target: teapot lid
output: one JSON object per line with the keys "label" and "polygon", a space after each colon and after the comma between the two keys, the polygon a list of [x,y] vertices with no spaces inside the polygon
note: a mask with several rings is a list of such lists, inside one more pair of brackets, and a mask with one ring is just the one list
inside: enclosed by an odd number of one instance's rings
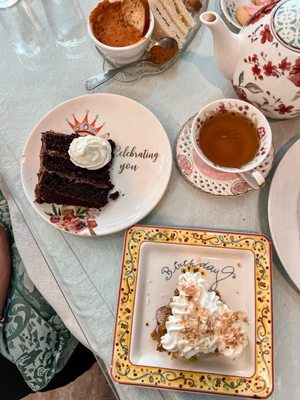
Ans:
{"label": "teapot lid", "polygon": [[272,22],[274,32],[279,42],[294,51],[300,51],[300,0],[286,0],[279,3],[277,7],[274,10]]}

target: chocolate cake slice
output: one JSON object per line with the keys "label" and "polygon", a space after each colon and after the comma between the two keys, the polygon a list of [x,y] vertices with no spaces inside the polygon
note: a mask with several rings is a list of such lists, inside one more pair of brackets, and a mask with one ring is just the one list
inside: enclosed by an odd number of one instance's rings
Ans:
{"label": "chocolate cake slice", "polygon": [[114,153],[115,143],[111,140],[109,140],[112,150],[112,157],[109,163],[103,167],[95,170],[90,170],[76,166],[70,159],[68,152],[70,145],[74,139],[80,136],[76,134],[67,134],[50,131],[42,133],[42,145],[40,155],[40,169],[38,173],[38,182],[35,189],[36,198],[36,202],[41,203],[53,203],[87,207],[101,208],[107,204],[109,199],[109,193],[114,187],[110,180],[110,171]]}

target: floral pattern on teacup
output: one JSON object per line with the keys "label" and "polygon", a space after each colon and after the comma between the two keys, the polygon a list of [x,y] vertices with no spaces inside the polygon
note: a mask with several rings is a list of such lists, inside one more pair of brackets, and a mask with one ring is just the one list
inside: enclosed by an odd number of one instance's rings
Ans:
{"label": "floral pattern on teacup", "polygon": [[217,113],[222,113],[222,114],[235,112],[241,114],[250,119],[254,126],[258,126],[258,120],[256,115],[250,108],[248,104],[243,104],[240,102],[232,99],[226,102],[220,101],[214,108],[213,106],[207,109],[203,114],[201,118],[199,116],[197,119],[197,129],[200,129],[206,120],[211,117]]}
{"label": "floral pattern on teacup", "polygon": [[257,130],[257,134],[260,139],[261,139],[266,135],[266,131],[264,127],[259,127]]}

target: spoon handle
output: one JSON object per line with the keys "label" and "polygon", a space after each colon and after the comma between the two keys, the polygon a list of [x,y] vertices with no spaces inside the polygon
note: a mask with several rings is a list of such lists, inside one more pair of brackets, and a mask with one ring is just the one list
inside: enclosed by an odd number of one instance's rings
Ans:
{"label": "spoon handle", "polygon": [[85,89],[89,91],[93,90],[94,89],[103,83],[109,80],[119,73],[131,67],[136,65],[145,60],[139,60],[128,64],[124,65],[107,71],[107,72],[95,75],[87,79],[84,83]]}

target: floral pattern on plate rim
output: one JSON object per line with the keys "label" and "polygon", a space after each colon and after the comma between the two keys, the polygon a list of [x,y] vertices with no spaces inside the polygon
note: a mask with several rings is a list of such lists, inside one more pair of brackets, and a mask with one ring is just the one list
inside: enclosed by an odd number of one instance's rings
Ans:
{"label": "floral pattern on plate rim", "polygon": [[[257,398],[268,398],[273,391],[273,339],[272,316],[271,247],[269,240],[263,235],[225,232],[213,232],[181,228],[176,228],[149,226],[133,226],[126,232],[120,288],[112,360],[112,376],[114,380],[120,383],[159,388],[210,393]],[[255,256],[255,281],[256,327],[256,363],[254,375],[250,378],[230,376],[223,376],[218,374],[176,370],[154,367],[133,365],[128,359],[130,346],[134,303],[137,281],[137,273],[141,243],[154,241],[160,243],[191,245],[226,248],[242,248],[252,251]]]}
{"label": "floral pattern on plate rim", "polygon": [[50,218],[50,222],[56,225],[58,228],[68,232],[75,233],[79,233],[86,229],[87,229],[92,236],[96,236],[94,229],[97,225],[96,219],[100,214],[100,209],[96,208],[89,208],[79,207],[64,205],[59,206],[52,204],[52,212],[45,212]]}

